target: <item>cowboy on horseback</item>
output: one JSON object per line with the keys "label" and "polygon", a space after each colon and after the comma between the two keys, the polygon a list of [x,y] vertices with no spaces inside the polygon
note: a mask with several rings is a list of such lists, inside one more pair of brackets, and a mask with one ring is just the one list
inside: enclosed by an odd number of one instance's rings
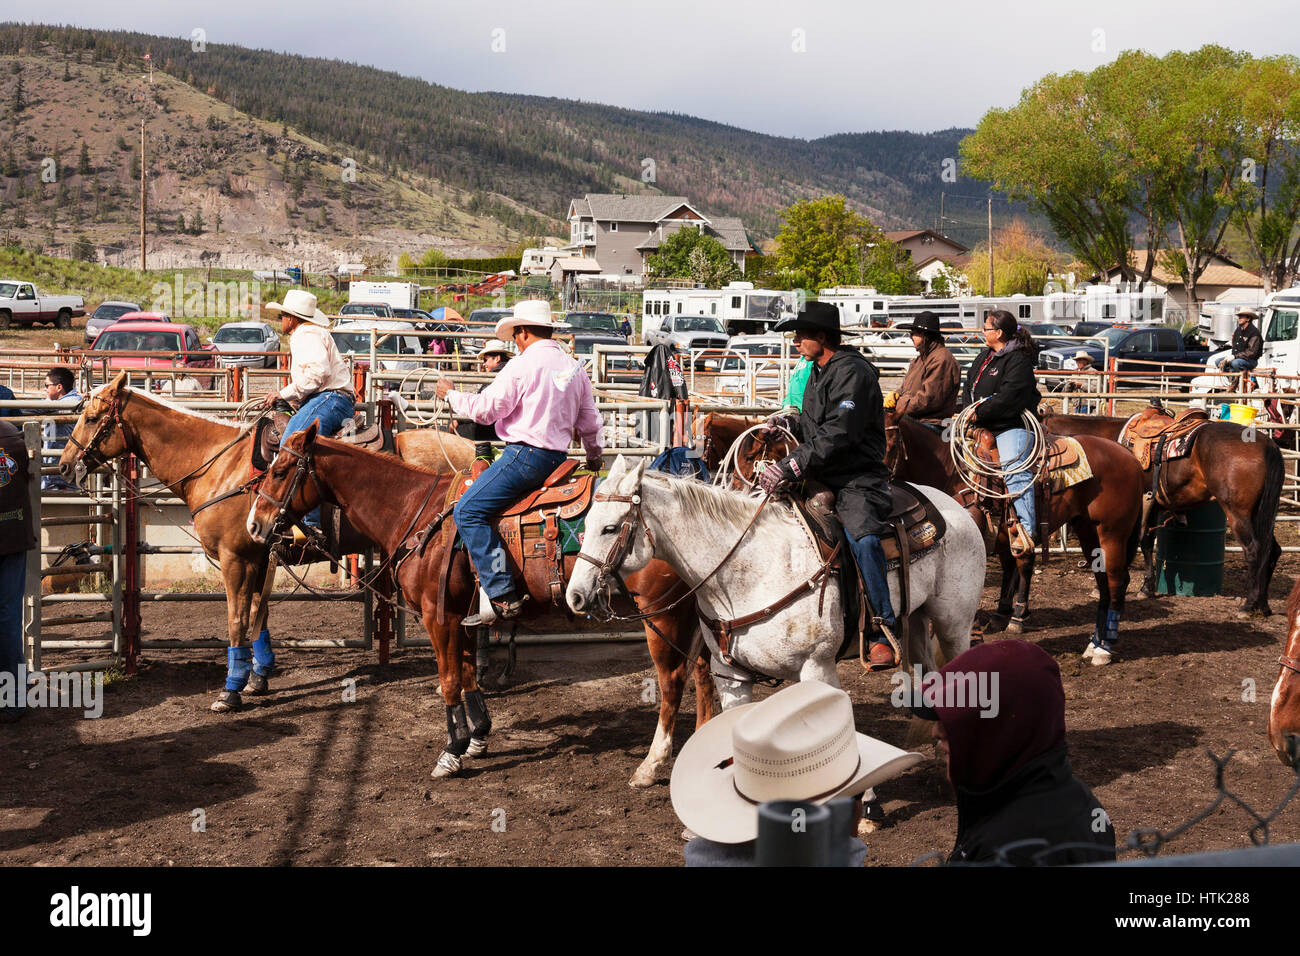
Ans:
{"label": "cowboy on horseback", "polygon": [[[318,422],[318,433],[326,437],[334,435],[355,413],[355,400],[348,368],[329,332],[329,319],[317,306],[317,296],[301,290],[291,290],[286,293],[283,304],[272,302],[265,307],[267,311],[281,316],[283,333],[289,336],[289,349],[291,354],[290,381],[283,389],[269,393],[261,402],[261,409],[271,409],[277,400],[298,404],[298,409],[289,420],[281,439],[280,449],[284,448],[292,435],[308,428],[314,420]],[[302,524],[320,530],[320,512],[318,507],[303,517]],[[299,533],[295,527],[295,540]]]}
{"label": "cowboy on horseback", "polygon": [[519,352],[479,394],[457,391],[450,379],[440,377],[436,386],[437,397],[445,399],[456,413],[484,425],[495,424],[498,435],[508,444],[499,458],[473,482],[455,506],[453,515],[482,588],[498,618],[517,618],[522,609],[493,518],[524,495],[536,489],[564,462],[575,429],[586,450],[586,467],[598,472],[602,463],[601,423],[590,381],[580,364],[566,354],[552,338],[555,326],[548,301],[530,300],[518,303],[495,327],[496,338],[513,342]]}
{"label": "cowboy on horseback", "polygon": [[758,477],[762,489],[771,495],[783,482],[816,479],[836,492],[836,509],[862,574],[879,631],[868,655],[872,671],[896,667],[900,651],[893,632],[897,625],[891,602],[881,535],[887,533],[891,499],[888,470],[884,463],[886,444],[882,398],[876,369],[854,349],[842,347],[838,309],[829,303],[811,302],[799,314],[776,325],[775,331],[793,330],[797,351],[814,363],[800,414],[774,416],[769,428],[786,427],[802,442],[789,456],[768,466]]}
{"label": "cowboy on horseback", "polygon": [[910,364],[899,390],[888,393],[884,399],[884,408],[892,408],[921,422],[936,431],[942,431],[942,425],[930,423],[950,418],[956,413],[961,383],[960,369],[952,353],[944,343],[938,315],[928,310],[919,313],[912,324],[899,326],[900,331],[909,331],[918,355]]}

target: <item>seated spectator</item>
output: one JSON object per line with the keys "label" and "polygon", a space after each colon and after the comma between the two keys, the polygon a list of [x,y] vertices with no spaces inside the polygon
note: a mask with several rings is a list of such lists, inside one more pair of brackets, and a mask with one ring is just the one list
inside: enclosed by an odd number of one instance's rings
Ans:
{"label": "seated spectator", "polygon": [[[43,452],[42,463],[43,467],[56,466],[63,449],[75,428],[75,422],[56,423],[48,420],[42,423]],[[67,367],[55,366],[50,369],[45,378],[46,399],[50,401],[79,402],[82,397],[76,389],[73,374]],[[58,475],[48,475],[41,478],[41,490],[69,491],[76,490],[74,486]],[[67,414],[75,411],[71,405],[68,409],[60,410],[57,414]],[[42,414],[55,414],[50,409]]]}
{"label": "seated spectator", "polygon": [[866,846],[855,836],[861,813],[861,797],[868,789],[923,761],[921,754],[909,753],[855,731],[851,701],[844,691],[810,680],[788,686],[760,702],[735,707],[705,724],[689,739],[675,762],[670,787],[672,805],[682,823],[696,835],[684,848],[687,866],[755,866],[759,804],[775,800],[796,800],[822,804],[849,796],[856,804],[847,833],[835,833],[832,838],[849,843],[831,850],[858,867],[866,856]]}
{"label": "seated spectator", "polygon": [[1089,788],[1073,775],[1065,742],[1065,698],[1058,665],[1052,657],[1036,645],[1016,640],[1003,640],[974,647],[923,680],[923,705],[912,707],[919,716],[937,721],[933,734],[956,794],[958,817],[956,842],[948,863],[1000,863],[1012,865],[1052,865],[1107,861],[1115,859],[1115,835],[1110,819]]}

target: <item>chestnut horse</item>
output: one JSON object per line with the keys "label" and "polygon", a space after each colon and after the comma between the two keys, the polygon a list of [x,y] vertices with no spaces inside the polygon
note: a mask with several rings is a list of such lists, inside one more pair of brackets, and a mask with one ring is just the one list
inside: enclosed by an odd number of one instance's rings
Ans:
{"label": "chestnut horse", "polygon": [[[1115,442],[1084,435],[1077,438],[1091,466],[1094,477],[1050,496],[1047,524],[1053,528],[1069,523],[1078,537],[1085,556],[1091,555],[1099,594],[1094,637],[1115,641],[1126,598],[1130,565],[1137,548],[1141,514],[1142,472],[1135,458]],[[941,488],[960,501],[983,528],[987,523],[969,485],[956,473],[947,439],[924,425],[891,409],[886,411],[886,464],[896,478]],[[1036,555],[1031,551],[1017,559],[1011,555],[1005,525],[1000,525],[991,552],[997,552],[1002,568],[1002,586],[997,611],[989,631],[1005,628],[1015,634],[1023,630]]]}
{"label": "chestnut horse", "polygon": [[[269,469],[245,521],[250,538],[264,542],[273,532],[282,513],[294,518],[327,501],[340,507],[357,530],[380,544],[387,554],[397,554],[411,531],[428,525],[441,512],[450,510],[449,493],[458,476],[442,474],[317,435],[315,425],[291,438]],[[435,651],[448,728],[448,743],[432,773],[435,778],[451,776],[461,771],[464,757],[485,753],[492,722],[477,682],[476,649],[460,625],[476,593],[475,578],[464,550],[448,551],[446,538],[453,526],[444,520],[428,545],[399,562],[396,576],[405,602],[418,610]],[[651,751],[631,781],[633,786],[648,786],[672,752],[672,727],[686,674],[687,657],[695,661],[698,724],[714,716],[714,698],[704,690],[708,679],[707,665],[700,661],[694,602],[686,601],[648,619],[658,630],[659,640],[647,638],[662,684],[669,683],[675,703],[666,719],[663,709]],[[627,583],[638,603],[662,607],[686,591],[677,576],[660,563]],[[532,600],[525,605],[523,618],[536,618],[551,613],[549,583],[539,578],[524,581]],[[445,575],[447,594],[441,621],[439,613],[439,590]],[[576,555],[565,558],[565,580],[571,574]]]}
{"label": "chestnut horse", "polygon": [[[764,419],[756,417],[729,416],[716,413],[708,413],[697,419],[693,428],[700,456],[710,474],[716,476],[723,461],[734,444],[747,430],[764,423]],[[744,438],[735,455],[731,471],[733,488],[753,488],[761,462],[781,460],[793,450],[793,443],[783,435],[754,432]]]}
{"label": "chestnut horse", "polygon": [[1280,760],[1289,767],[1300,754],[1300,579],[1290,591],[1286,609],[1288,629],[1284,651],[1279,660],[1280,672],[1272,694],[1267,732],[1269,742]]}
{"label": "chestnut horse", "polygon": [[[1197,430],[1190,454],[1161,464],[1161,499],[1154,507],[1176,514],[1215,500],[1222,506],[1235,538],[1240,543],[1249,570],[1246,595],[1241,606],[1244,614],[1269,616],[1268,591],[1281,550],[1273,533],[1284,477],[1282,453],[1263,427],[1257,431],[1231,422],[1211,421]],[[1048,416],[1043,420],[1046,430],[1065,435],[1092,435],[1117,441],[1128,418],[1097,416]],[[1155,571],[1152,553],[1154,533],[1143,534],[1142,547],[1146,564],[1143,593],[1155,595]],[[1154,467],[1145,470],[1145,490],[1152,491]],[[1171,423],[1174,418],[1162,413]]]}

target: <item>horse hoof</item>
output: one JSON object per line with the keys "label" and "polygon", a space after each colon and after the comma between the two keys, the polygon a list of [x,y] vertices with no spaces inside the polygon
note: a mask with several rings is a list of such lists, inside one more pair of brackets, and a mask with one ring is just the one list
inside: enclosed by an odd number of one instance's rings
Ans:
{"label": "horse hoof", "polygon": [[254,671],[250,676],[249,681],[246,688],[246,692],[254,696],[261,696],[270,693],[269,682],[267,676],[261,675]]}
{"label": "horse hoof", "polygon": [[1091,600],[1100,600],[1100,591],[1095,587],[1091,589],[1089,596]]}
{"label": "horse hoof", "polygon": [[210,710],[215,713],[224,713],[237,712],[242,709],[242,700],[239,692],[228,691],[224,691],[218,699],[211,705]]}
{"label": "horse hoof", "polygon": [[1022,618],[1011,618],[1008,622],[1005,629],[1007,633],[1016,634],[1020,634],[1024,632],[1024,623]]}
{"label": "horse hoof", "polygon": [[998,633],[1007,629],[1009,618],[1003,615],[995,614],[989,620],[984,629],[984,634]]}
{"label": "horse hoof", "polygon": [[486,753],[488,749],[488,742],[487,738],[471,738],[469,746],[466,752],[466,757],[479,757]]}
{"label": "horse hoof", "polygon": [[432,778],[437,779],[448,778],[456,775],[462,770],[462,762],[461,758],[444,750],[431,774]]}
{"label": "horse hoof", "polygon": [[653,785],[657,779],[654,770],[647,770],[640,767],[629,781],[629,786],[634,789],[644,789]]}

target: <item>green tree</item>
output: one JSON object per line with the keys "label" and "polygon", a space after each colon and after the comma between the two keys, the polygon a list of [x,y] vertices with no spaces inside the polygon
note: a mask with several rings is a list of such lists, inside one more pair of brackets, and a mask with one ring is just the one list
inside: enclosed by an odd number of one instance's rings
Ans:
{"label": "green tree", "polygon": [[12,112],[15,116],[23,110],[26,104],[22,83],[22,77],[20,73],[17,77],[15,88],[11,100],[11,108]]}
{"label": "green tree", "polygon": [[178,214],[176,229],[178,233],[183,234],[187,232],[187,227],[185,218],[183,214]]}
{"label": "green tree", "polygon": [[87,144],[83,141],[81,144],[77,170],[78,174],[83,175],[87,175],[91,173],[90,156]]}
{"label": "green tree", "polygon": [[1043,237],[1033,232],[1022,219],[1016,219],[994,233],[994,290],[988,291],[988,271],[989,251],[987,241],[979,243],[972,251],[966,267],[972,293],[976,295],[1043,295],[1050,275],[1061,270],[1065,264],[1065,257],[1050,247]]}
{"label": "green tree", "polygon": [[871,249],[885,240],[882,233],[865,217],[848,207],[844,195],[833,195],[817,199],[797,201],[783,212],[781,228],[776,237],[776,266],[778,270],[804,277],[810,285],[824,287],[851,282],[861,271]]}
{"label": "green tree", "polygon": [[72,258],[77,261],[84,262],[95,262],[97,258],[95,247],[93,243],[84,235],[78,235],[72,246]]}
{"label": "green tree", "polygon": [[189,232],[195,235],[199,235],[203,233],[205,226],[200,210],[196,209],[189,221]]}
{"label": "green tree", "polygon": [[730,254],[719,240],[692,227],[683,227],[663,240],[657,252],[646,257],[649,274],[655,278],[687,278],[715,287],[738,277],[740,272],[731,259]]}

